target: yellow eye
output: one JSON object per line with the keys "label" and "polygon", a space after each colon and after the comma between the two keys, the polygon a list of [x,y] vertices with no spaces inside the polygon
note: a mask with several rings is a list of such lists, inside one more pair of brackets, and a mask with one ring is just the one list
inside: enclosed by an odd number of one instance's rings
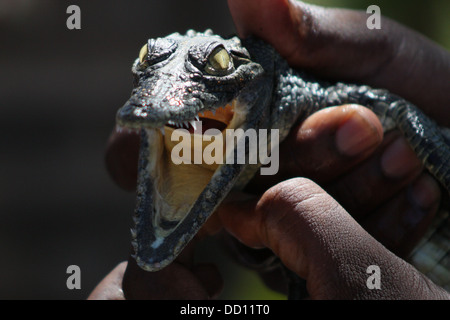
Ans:
{"label": "yellow eye", "polygon": [[214,49],[208,58],[208,62],[205,68],[206,72],[212,75],[222,75],[227,74],[230,70],[230,66],[231,60],[230,56],[226,50],[222,47],[217,47],[219,48]]}
{"label": "yellow eye", "polygon": [[145,61],[148,54],[148,47],[146,43],[140,50],[139,55],[139,60],[142,65]]}

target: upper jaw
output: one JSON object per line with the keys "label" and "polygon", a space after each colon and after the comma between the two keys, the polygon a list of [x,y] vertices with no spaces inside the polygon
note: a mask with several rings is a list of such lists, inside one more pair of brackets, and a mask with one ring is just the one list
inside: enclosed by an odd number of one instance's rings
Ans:
{"label": "upper jaw", "polygon": [[[178,124],[195,120],[200,112],[213,111],[230,103],[237,98],[241,90],[260,76],[263,72],[260,65],[253,63],[239,66],[231,75],[218,77],[203,75],[186,74],[185,70],[166,70],[167,66],[161,70],[156,71],[151,76],[142,78],[134,89],[130,98],[118,111],[116,115],[116,121],[119,126],[137,129],[142,128],[161,128],[170,121]],[[191,77],[192,81],[186,81],[186,77]]]}

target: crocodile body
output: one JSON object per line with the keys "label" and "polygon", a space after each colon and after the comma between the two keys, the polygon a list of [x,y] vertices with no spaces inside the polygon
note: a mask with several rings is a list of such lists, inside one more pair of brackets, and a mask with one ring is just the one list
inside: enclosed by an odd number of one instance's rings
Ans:
{"label": "crocodile body", "polygon": [[[225,40],[208,30],[201,34],[191,30],[184,35],[176,33],[163,38],[149,39],[132,68],[135,79],[135,87],[129,100],[117,113],[118,126],[141,130],[141,144],[138,174],[137,201],[132,232],[132,241],[138,266],[149,271],[156,271],[171,263],[202,226],[232,188],[242,188],[256,173],[261,164],[223,164],[205,171],[197,166],[175,167],[170,162],[167,138],[169,130],[184,128],[192,133],[196,121],[220,120],[226,128],[257,129],[278,129],[280,142],[287,136],[292,126],[318,110],[328,107],[345,104],[358,104],[370,108],[380,119],[386,132],[395,128],[402,133],[424,165],[446,190],[450,191],[450,136],[446,129],[442,129],[411,103],[387,91],[354,84],[322,82],[307,74],[291,68],[270,45],[256,39],[240,40],[236,37]],[[413,255],[412,261],[436,282],[449,291],[449,268],[450,226],[448,216],[439,215],[438,223]],[[204,181],[190,190],[189,182],[198,180]],[[256,151],[246,148],[248,154]]]}

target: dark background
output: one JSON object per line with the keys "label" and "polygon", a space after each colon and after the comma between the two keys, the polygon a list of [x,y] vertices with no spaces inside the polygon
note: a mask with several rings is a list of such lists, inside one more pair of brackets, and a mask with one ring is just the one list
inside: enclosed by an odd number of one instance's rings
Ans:
{"label": "dark background", "polygon": [[[202,31],[211,27],[217,34],[228,35],[235,32],[225,0],[68,1],[58,0],[0,0],[0,299],[85,299],[98,281],[118,263],[127,258],[130,245],[129,227],[134,206],[134,194],[119,189],[109,177],[104,164],[104,152],[107,139],[114,125],[115,112],[128,98],[132,88],[131,65],[146,39],[192,28]],[[317,1],[315,3],[357,7],[364,10],[369,4],[379,4],[383,13],[419,30],[448,48],[450,36],[449,17],[449,1],[371,1],[349,1]],[[212,257],[219,262],[227,282],[222,298],[281,298],[264,289],[256,277],[237,268],[223,256]],[[71,3],[81,7],[81,30],[67,30],[66,25],[66,9]],[[66,268],[73,263],[81,268],[81,290],[68,290],[66,286]],[[218,251],[206,246],[204,250],[210,253]]]}

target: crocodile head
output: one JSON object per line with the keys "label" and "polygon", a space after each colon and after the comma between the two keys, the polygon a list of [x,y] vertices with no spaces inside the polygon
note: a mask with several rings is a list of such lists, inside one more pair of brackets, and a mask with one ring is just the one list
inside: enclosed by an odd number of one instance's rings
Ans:
{"label": "crocodile head", "polygon": [[[191,30],[185,35],[174,33],[164,38],[150,39],[142,48],[132,68],[135,86],[130,99],[118,110],[116,119],[118,126],[141,130],[141,141],[137,193],[137,201],[132,232],[132,242],[137,263],[142,268],[148,271],[156,271],[170,264],[193,237],[248,168],[247,164],[229,163],[210,163],[193,161],[181,164],[173,158],[174,148],[185,142],[185,150],[192,151],[192,160],[210,145],[201,138],[203,133],[213,132],[209,140],[223,139],[226,129],[240,129],[265,127],[267,105],[270,101],[272,86],[266,70],[258,63],[252,61],[249,53],[236,37],[227,40],[215,35],[209,29],[203,33],[197,33]],[[173,134],[176,130],[193,139],[174,138]],[[236,156],[235,148],[230,150],[232,158]],[[200,144],[195,142],[200,138]]]}

